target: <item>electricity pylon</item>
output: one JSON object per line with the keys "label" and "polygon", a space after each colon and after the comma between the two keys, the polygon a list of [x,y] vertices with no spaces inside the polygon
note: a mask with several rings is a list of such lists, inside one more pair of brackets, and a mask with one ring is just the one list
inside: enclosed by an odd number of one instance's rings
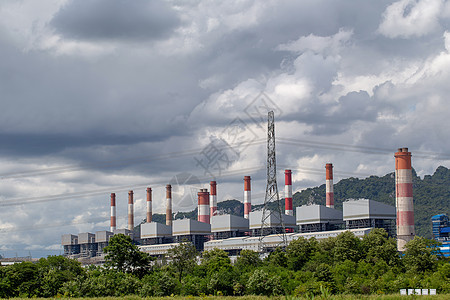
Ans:
{"label": "electricity pylon", "polygon": [[[268,125],[267,148],[267,181],[265,197],[261,222],[260,239],[259,248],[260,252],[265,251],[267,247],[265,246],[264,239],[267,234],[277,234],[280,238],[280,242],[277,246],[284,248],[287,246],[286,232],[282,214],[282,208],[279,196],[276,177],[276,163],[275,140],[274,112],[269,110],[268,117]],[[274,207],[274,210],[270,211],[269,206]],[[273,203],[276,205],[269,205]]]}

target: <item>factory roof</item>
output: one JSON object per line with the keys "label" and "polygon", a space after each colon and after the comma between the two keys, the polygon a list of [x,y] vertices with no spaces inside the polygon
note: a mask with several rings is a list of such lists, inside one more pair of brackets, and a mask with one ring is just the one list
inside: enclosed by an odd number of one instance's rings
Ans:
{"label": "factory roof", "polygon": [[148,238],[167,237],[172,235],[172,227],[161,223],[153,222],[149,222],[151,223],[145,223],[140,225],[140,227],[141,239]]}
{"label": "factory roof", "polygon": [[441,229],[440,232],[443,233],[450,233],[450,227],[445,227]]}
{"label": "factory roof", "polygon": [[195,220],[187,219],[180,219],[178,220],[174,220],[172,224],[172,235],[174,236],[187,235],[206,235],[211,233],[211,225],[207,223],[200,222]]}
{"label": "factory roof", "polygon": [[432,220],[436,220],[436,221],[444,219],[448,219],[448,216],[445,214],[440,214],[432,216],[431,220],[432,218]]}
{"label": "factory roof", "polygon": [[249,220],[242,217],[237,216],[228,214],[224,215],[220,215],[214,216],[211,219],[211,232],[217,232],[238,231],[248,231],[249,229]]}
{"label": "factory roof", "polygon": [[95,241],[95,234],[87,232],[85,233],[79,233],[78,236],[78,242],[79,244],[83,244],[94,243]]}
{"label": "factory roof", "polygon": [[168,250],[173,248],[179,245],[179,243],[170,243],[168,244],[162,244],[152,245],[138,246],[139,249],[143,252],[148,253],[151,255],[158,255],[165,254],[169,251]]}
{"label": "factory roof", "polygon": [[337,210],[321,205],[313,204],[315,205],[304,205],[296,208],[296,219],[298,225],[308,224],[327,223],[343,223],[343,215],[342,211]]}
{"label": "factory roof", "polygon": [[109,242],[110,237],[114,235],[112,232],[108,231],[97,231],[95,235],[95,241],[98,242]]}
{"label": "factory roof", "polygon": [[133,235],[133,231],[132,231],[128,229],[115,229],[114,232],[114,234],[123,234],[128,236],[132,236]]}
{"label": "factory roof", "polygon": [[61,243],[63,246],[74,245],[78,244],[78,237],[77,235],[69,234],[63,234],[62,236]]}
{"label": "factory roof", "polygon": [[365,199],[360,199],[358,200],[349,200],[343,203],[343,217],[344,221],[350,220],[367,219],[396,219],[396,210],[393,206],[378,202],[373,200]]}
{"label": "factory roof", "polygon": [[[246,249],[248,250],[259,251],[260,237],[234,237],[236,238],[231,238],[219,240],[213,240],[209,241],[204,244],[204,250],[210,250],[216,248],[224,250],[242,250]],[[335,237],[347,230],[336,230],[334,231],[328,231],[305,233],[290,233],[286,234],[287,241],[290,242],[301,237],[309,239],[313,237],[317,239],[323,239],[331,237]],[[264,237],[264,247],[275,247],[279,245],[282,241],[281,235],[273,234]],[[352,229],[348,230],[354,234],[358,237],[361,237],[368,234],[373,228],[364,228],[360,229]]]}
{"label": "factory roof", "polygon": [[[249,214],[250,229],[257,229],[261,228],[261,224],[263,215],[263,211],[254,211]],[[267,217],[265,221],[266,225],[265,227],[281,227],[281,223],[278,214],[272,211],[266,211],[265,213]],[[285,228],[295,228],[296,224],[295,217],[283,214],[281,215]]]}

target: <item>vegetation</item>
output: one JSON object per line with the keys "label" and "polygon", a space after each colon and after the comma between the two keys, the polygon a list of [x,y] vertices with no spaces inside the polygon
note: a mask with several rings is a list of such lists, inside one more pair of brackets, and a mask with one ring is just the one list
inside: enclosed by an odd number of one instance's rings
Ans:
{"label": "vegetation", "polygon": [[398,294],[400,288],[436,288],[439,294],[450,293],[450,263],[435,251],[435,242],[419,237],[407,244],[407,249],[402,256],[396,250],[396,242],[381,229],[376,229],[362,239],[356,238],[351,232],[345,232],[334,238],[318,241],[314,239],[308,240],[301,238],[290,243],[285,252],[279,248],[263,260],[253,251],[243,250],[233,265],[226,252],[217,249],[203,252],[200,257],[191,244],[183,243],[172,249],[162,262],[151,261],[147,255],[138,251],[128,238],[118,235],[113,238],[108,250],[107,263],[101,267],[82,268],[78,262],[59,256],[51,256],[36,263],[26,262],[9,266],[0,266],[0,297],[54,297],[58,296],[77,297],[104,297],[133,295],[143,297],[158,297],[174,295],[187,296],[221,295],[226,296],[258,295],[265,296],[282,296],[327,299],[334,295],[341,295],[339,299],[349,299],[343,295],[361,295]]}
{"label": "vegetation", "polygon": [[[315,297],[297,297],[275,296],[258,296],[254,295],[234,296],[216,296],[208,295],[206,298],[204,295],[195,297],[191,296],[187,297],[183,296],[159,297],[152,297],[151,300],[159,300],[176,299],[183,300],[187,299],[194,300],[203,300],[207,299],[212,300],[293,300],[308,299],[325,300],[323,299],[332,300],[351,300],[355,299],[362,300],[394,300],[417,299],[417,297],[407,297],[396,294],[397,295],[327,295]],[[91,300],[136,300],[147,299],[149,298],[134,295],[133,296],[117,297],[92,297]],[[433,296],[428,296],[424,299],[431,300],[439,300],[443,299],[448,300],[450,295],[435,295]],[[70,298],[74,300],[79,299],[86,299],[84,298]],[[17,300],[19,300],[23,298],[15,298]]]}
{"label": "vegetation", "polygon": [[123,234],[117,234],[110,238],[109,245],[103,249],[106,254],[105,259],[105,266],[119,271],[125,273],[131,273],[141,277],[148,272],[151,267],[149,263],[155,259],[145,253],[140,251],[136,245],[134,245],[130,237]]}

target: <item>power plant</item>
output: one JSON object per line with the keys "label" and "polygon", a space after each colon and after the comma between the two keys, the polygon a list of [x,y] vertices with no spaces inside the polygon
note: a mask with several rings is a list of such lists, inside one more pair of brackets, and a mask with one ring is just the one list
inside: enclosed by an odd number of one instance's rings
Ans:
{"label": "power plant", "polygon": [[[220,214],[217,208],[217,181],[210,181],[210,191],[201,188],[198,192],[198,220],[184,219],[172,220],[172,185],[166,185],[166,225],[152,221],[152,188],[147,188],[146,222],[140,225],[140,236],[133,236],[134,216],[133,191],[128,191],[128,229],[116,229],[116,194],[111,192],[111,225],[109,231],[99,231],[95,233],[63,234],[62,239],[64,255],[76,258],[96,257],[101,260],[103,256],[103,249],[114,234],[122,233],[130,236],[141,250],[157,257],[164,255],[171,248],[182,242],[191,242],[200,251],[216,248],[223,249],[231,255],[238,255],[240,251],[245,249],[263,252],[273,251],[281,242],[279,217],[271,211],[266,212],[267,216],[263,230],[265,236],[264,249],[259,248],[262,223],[262,210],[252,211],[251,202],[251,176],[244,176],[243,198],[244,206],[244,213],[242,217],[229,214]],[[411,174],[410,154],[405,147],[395,154],[396,162],[396,207],[368,199],[350,200],[344,202],[342,211],[334,208],[332,164],[326,163],[326,205],[307,205],[296,207],[295,217],[292,205],[292,171],[288,169],[284,170],[285,178],[285,210],[282,217],[287,243],[299,237],[322,239],[336,236],[347,229],[359,237],[366,235],[374,228],[384,228],[390,236],[398,236],[398,249],[402,252],[405,243],[414,237]]]}
{"label": "power plant", "polygon": [[[327,162],[325,166],[326,205],[305,205],[297,207],[294,217],[292,187],[292,172],[289,168],[284,171],[285,185],[284,195],[285,205],[283,213],[277,187],[276,173],[274,114],[271,110],[268,115],[267,164],[267,184],[263,209],[252,211],[251,198],[251,176],[244,176],[243,201],[244,212],[242,217],[229,214],[219,214],[217,208],[217,181],[210,181],[210,191],[204,187],[198,191],[197,220],[187,219],[172,220],[172,185],[166,185],[166,196],[165,200],[166,216],[165,224],[152,222],[152,188],[147,188],[146,222],[140,225],[140,236],[134,235],[134,194],[131,189],[128,193],[128,218],[127,229],[116,229],[116,195],[111,193],[111,220],[110,231],[97,231],[96,233],[64,234],[61,239],[65,255],[75,258],[102,258],[104,249],[113,235],[121,233],[130,236],[142,251],[158,257],[166,254],[168,250],[183,242],[191,242],[198,251],[209,250],[216,248],[221,249],[232,255],[237,255],[244,249],[267,253],[278,247],[285,247],[291,241],[300,237],[322,239],[334,237],[347,229],[360,238],[375,228],[384,228],[390,236],[397,237],[397,251],[404,251],[406,243],[415,237],[411,156],[407,148],[399,148],[395,155],[395,183],[396,203],[395,207],[368,199],[350,200],[344,202],[342,211],[335,209],[333,185],[333,165]],[[275,205],[275,210],[268,209],[271,204]]]}

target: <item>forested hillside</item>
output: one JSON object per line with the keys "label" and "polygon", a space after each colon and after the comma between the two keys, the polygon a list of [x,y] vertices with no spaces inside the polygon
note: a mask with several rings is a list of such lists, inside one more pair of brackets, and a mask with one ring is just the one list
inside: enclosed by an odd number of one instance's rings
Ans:
{"label": "forested hillside", "polygon": [[[422,179],[416,175],[413,169],[413,188],[416,234],[427,238],[431,238],[431,216],[441,213],[445,213],[449,214],[450,194],[450,169],[441,166],[438,167],[433,175],[427,175]],[[389,204],[395,206],[395,182],[394,173],[390,173],[382,177],[374,176],[363,179],[353,178],[343,179],[334,185],[335,201],[335,207],[342,210],[342,202],[348,199],[354,199],[365,198]],[[321,204],[325,204],[325,184],[318,187],[310,188],[293,195],[293,201],[294,207],[304,205],[310,203]]]}
{"label": "forested hillside", "polygon": [[[445,167],[441,166],[436,169],[433,175],[427,175],[422,179],[416,175],[413,169],[413,190],[415,210],[415,214],[416,234],[427,238],[431,238],[431,216],[441,213],[450,213],[450,170]],[[335,202],[335,207],[342,210],[342,202],[348,199],[354,199],[365,198],[389,204],[395,206],[395,182],[394,173],[390,173],[382,177],[372,176],[364,179],[352,178],[344,179],[334,184]],[[309,203],[320,204],[325,205],[325,184],[318,187],[309,188],[297,193],[293,194],[293,203],[294,207],[305,205]],[[228,200],[218,203],[218,209],[223,213],[228,213],[243,216],[243,206],[242,202],[235,200]],[[180,212],[175,215],[175,218],[197,218],[197,209],[190,212]],[[165,215],[154,215],[154,221],[165,223]],[[257,210],[260,206],[253,206]],[[281,205],[284,207],[284,200]],[[279,182],[280,187],[283,183]]]}

